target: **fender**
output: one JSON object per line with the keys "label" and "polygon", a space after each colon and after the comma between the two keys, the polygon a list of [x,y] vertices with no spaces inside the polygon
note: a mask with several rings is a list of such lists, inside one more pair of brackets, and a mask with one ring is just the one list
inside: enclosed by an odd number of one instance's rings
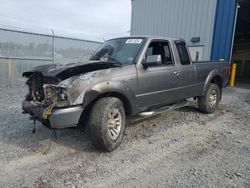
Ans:
{"label": "fender", "polygon": [[136,101],[136,97],[134,93],[124,82],[120,81],[105,81],[96,84],[92,86],[86,90],[83,99],[83,107],[85,107],[96,100],[99,97],[105,94],[110,93],[114,93],[118,94],[124,98],[125,99],[128,106],[131,114],[135,114],[137,112]]}
{"label": "fender", "polygon": [[209,84],[210,84],[214,77],[215,79],[216,76],[220,76],[218,77],[222,78],[222,76],[218,69],[215,69],[211,71],[208,75],[206,79],[205,84],[202,90],[202,95],[205,95],[207,89]]}

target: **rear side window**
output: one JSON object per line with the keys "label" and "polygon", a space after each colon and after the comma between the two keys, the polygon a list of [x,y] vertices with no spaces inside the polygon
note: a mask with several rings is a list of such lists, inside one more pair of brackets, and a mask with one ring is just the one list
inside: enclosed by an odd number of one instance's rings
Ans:
{"label": "rear side window", "polygon": [[183,65],[188,65],[190,64],[190,60],[187,50],[185,43],[176,43],[176,45],[180,58],[182,66]]}

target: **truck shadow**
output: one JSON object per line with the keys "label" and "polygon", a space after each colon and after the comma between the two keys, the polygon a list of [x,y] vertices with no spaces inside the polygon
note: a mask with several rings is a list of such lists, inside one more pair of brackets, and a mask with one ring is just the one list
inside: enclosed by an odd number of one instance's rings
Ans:
{"label": "truck shadow", "polygon": [[204,113],[200,112],[198,108],[194,105],[195,106],[189,106],[183,107],[179,109],[177,109],[178,111],[185,112],[193,112],[202,114]]}
{"label": "truck shadow", "polygon": [[[172,116],[171,111],[166,111],[168,112],[162,112],[162,113],[147,117],[143,117],[143,118],[136,116],[128,119],[127,121],[127,125],[128,127],[137,125],[137,124],[149,121],[150,120],[154,120],[158,118],[162,115],[164,116],[168,116],[168,114],[171,114]],[[198,110],[196,106],[185,106],[187,107],[183,107],[172,111],[177,111],[185,113],[193,113],[204,114]]]}
{"label": "truck shadow", "polygon": [[5,155],[8,158],[16,157],[17,154],[21,156],[27,153],[32,152],[42,152],[43,154],[43,149],[49,147],[49,144],[53,143],[53,145],[60,146],[72,149],[70,150],[93,152],[98,152],[92,145],[85,131],[79,128],[71,128],[56,130],[56,138],[53,130],[47,128],[40,123],[37,123],[36,127],[36,131],[33,135],[32,131],[33,127],[33,123],[27,117],[22,114],[18,113],[7,113],[4,115],[8,116],[5,122],[1,124],[1,128],[0,139],[1,143],[0,148],[6,150]]}
{"label": "truck shadow", "polygon": [[[56,138],[53,131],[45,127],[41,124],[37,122],[36,131],[35,135],[32,132],[33,124],[28,118],[19,112],[13,113],[15,114],[6,113],[6,116],[10,116],[5,124],[0,126],[7,126],[3,129],[1,141],[2,142],[16,150],[21,150],[21,155],[30,152],[40,152],[44,154],[44,150],[50,146],[48,145],[52,143],[58,147],[64,147],[73,150],[81,152],[100,153],[91,143],[89,139],[85,129],[82,127],[71,128],[56,130]],[[140,135],[137,133],[144,132],[145,127],[140,125],[146,122],[149,124],[147,128],[151,129],[155,126],[153,122],[159,118],[161,122],[160,116],[163,114],[165,116],[163,120],[168,120],[168,115],[173,116],[173,113],[169,112],[164,112],[164,113],[149,117],[141,119],[130,119],[127,123],[128,134],[133,132],[133,135]],[[176,110],[178,112],[191,113],[200,113],[196,107],[189,106]],[[182,114],[174,112],[175,118],[179,118]],[[127,136],[129,137],[125,137],[126,142],[130,141],[131,136]],[[11,151],[8,155],[8,150],[7,149],[7,155],[12,156]],[[52,151],[55,148],[51,148]]]}

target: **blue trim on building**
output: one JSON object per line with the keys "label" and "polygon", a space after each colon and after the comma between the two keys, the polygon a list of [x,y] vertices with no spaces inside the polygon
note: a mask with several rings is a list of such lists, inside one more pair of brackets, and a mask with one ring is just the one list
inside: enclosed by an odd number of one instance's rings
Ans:
{"label": "blue trim on building", "polygon": [[232,44],[233,46],[233,41],[232,41],[234,33],[234,29],[235,19],[237,7],[237,0],[217,0],[216,14],[215,16],[214,29],[212,45],[211,54],[211,60],[215,60],[224,59],[227,61],[231,60],[230,59],[231,51]]}

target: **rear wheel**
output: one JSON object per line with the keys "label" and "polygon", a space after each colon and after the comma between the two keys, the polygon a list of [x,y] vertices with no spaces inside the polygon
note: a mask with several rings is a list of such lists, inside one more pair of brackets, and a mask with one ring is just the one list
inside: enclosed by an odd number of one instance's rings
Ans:
{"label": "rear wheel", "polygon": [[220,97],[220,90],[218,86],[218,85],[210,83],[208,87],[206,92],[205,96],[202,96],[198,97],[198,106],[199,110],[205,113],[209,113],[209,114],[214,112],[217,108],[219,103]]}
{"label": "rear wheel", "polygon": [[88,127],[90,139],[95,146],[99,149],[106,151],[112,151],[118,147],[121,144],[125,129],[125,112],[123,104],[118,98],[110,97],[105,97],[107,98],[102,98],[97,101],[94,105],[90,113],[90,115]]}

